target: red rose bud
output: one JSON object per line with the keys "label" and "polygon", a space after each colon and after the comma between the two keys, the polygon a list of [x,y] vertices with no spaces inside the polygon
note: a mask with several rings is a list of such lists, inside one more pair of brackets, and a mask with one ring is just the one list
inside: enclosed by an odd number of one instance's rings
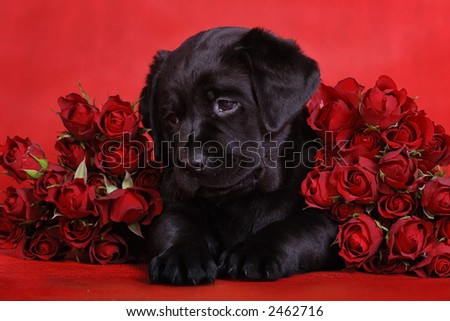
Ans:
{"label": "red rose bud", "polygon": [[366,261],[378,252],[378,250],[383,240],[383,231],[369,215],[363,214],[349,220],[349,221],[339,226],[339,231],[337,237],[340,250],[339,254],[343,258],[348,266],[354,266],[359,267]]}
{"label": "red rose bud", "polygon": [[130,260],[131,258],[128,254],[128,246],[125,241],[120,235],[114,234],[108,231],[94,238],[89,248],[89,257],[91,263],[101,264],[124,263]]}
{"label": "red rose bud", "polygon": [[49,164],[49,169],[37,180],[33,186],[33,193],[34,197],[38,200],[46,200],[50,188],[52,188],[62,184],[65,178],[68,173],[67,170],[55,164]]}
{"label": "red rose bud", "polygon": [[38,179],[44,173],[48,166],[48,163],[42,150],[38,145],[31,142],[29,138],[24,139],[18,136],[12,138],[8,137],[6,143],[0,149],[0,164],[4,167],[7,172],[19,182],[30,179]]}
{"label": "red rose bud", "polygon": [[336,189],[334,185],[328,183],[331,175],[331,171],[309,171],[306,177],[303,181],[301,185],[301,193],[305,198],[306,203],[311,207],[323,209],[330,208],[334,204],[337,197],[339,197]]}
{"label": "red rose bud", "polygon": [[421,159],[427,163],[430,170],[437,166],[448,166],[450,163],[450,136],[447,134],[445,134],[445,129],[441,126],[435,126],[434,134],[431,140],[424,147],[425,150],[421,153]]}
{"label": "red rose bud", "polygon": [[4,209],[8,216],[10,220],[17,222],[23,222],[25,221],[30,222],[39,220],[41,217],[41,210],[39,205],[36,199],[33,194],[33,190],[30,188],[21,188],[17,189],[13,187],[8,187],[6,191],[6,198],[4,206]]}
{"label": "red rose bud", "polygon": [[124,175],[126,172],[133,173],[139,168],[144,168],[149,160],[147,150],[147,141],[144,141],[140,136],[140,140],[120,141],[114,141],[107,140],[102,142],[99,147],[99,151],[96,153],[94,161],[95,165],[101,170],[111,175],[118,176]]}
{"label": "red rose bud", "polygon": [[100,215],[101,225],[104,225],[111,221],[116,222],[123,222],[129,224],[139,222],[142,224],[149,224],[153,216],[160,214],[162,209],[162,201],[160,195],[157,191],[130,187],[130,188],[117,189],[106,196],[95,200],[95,204]]}
{"label": "red rose bud", "polygon": [[385,195],[381,196],[377,204],[378,209],[378,213],[385,218],[390,219],[395,219],[404,217],[413,214],[417,207],[415,199],[410,194],[404,193],[397,194]]}
{"label": "red rose bud", "polygon": [[365,271],[370,273],[397,274],[404,273],[408,271],[408,266],[405,261],[398,259],[389,260],[388,257],[389,252],[386,250],[381,250],[380,252],[374,255],[366,261],[364,263],[362,267]]}
{"label": "red rose bud", "polygon": [[98,221],[91,218],[87,218],[85,219],[79,219],[75,220],[67,219],[61,219],[59,223],[59,230],[62,240],[70,246],[77,249],[82,249],[86,248],[94,237],[98,232]]}
{"label": "red rose bud", "polygon": [[445,277],[450,277],[450,245],[443,243],[436,243],[424,259],[411,269],[419,276],[424,277],[430,276]]}
{"label": "red rose bud", "polygon": [[340,150],[340,151],[344,156],[345,161],[352,164],[358,161],[359,157],[363,157],[375,161],[377,156],[382,148],[382,141],[380,133],[378,131],[365,128],[360,130],[348,130],[338,133],[336,140],[339,141],[346,142]]}
{"label": "red rose bud", "polygon": [[88,185],[93,187],[95,191],[96,198],[106,197],[107,193],[107,188],[105,184],[105,176],[101,174],[97,174],[95,173],[93,174],[89,174],[88,177],[87,183]]}
{"label": "red rose bud", "polygon": [[352,202],[346,202],[342,203],[335,203],[332,208],[331,210],[332,218],[336,221],[340,223],[344,223],[346,222],[351,218],[356,215],[360,215],[365,213],[365,211],[364,207],[358,204],[356,204]]}
{"label": "red rose bud", "polygon": [[417,159],[411,158],[407,152],[405,145],[403,148],[386,153],[379,161],[380,171],[380,177],[382,181],[390,187],[397,190],[404,190],[413,191],[417,188],[418,170],[418,163]]}
{"label": "red rose bud", "polygon": [[420,147],[428,144],[431,142],[434,132],[434,126],[431,120],[427,117],[423,111],[422,111],[415,115],[406,117],[399,125],[400,126],[383,131],[382,136],[384,141],[393,149],[397,149],[405,146],[410,150],[416,150]]}
{"label": "red rose bud", "polygon": [[398,220],[390,227],[388,235],[388,240],[387,244],[390,252],[389,259],[407,259],[414,260],[428,251],[434,242],[433,229],[433,223],[422,220],[416,217],[411,217]]}
{"label": "red rose bud", "polygon": [[82,141],[88,141],[92,139],[96,130],[94,122],[94,116],[98,113],[98,109],[92,105],[85,99],[77,94],[73,93],[58,99],[58,104],[61,110],[60,115],[62,122],[71,135]]}
{"label": "red rose bud", "polygon": [[136,176],[133,180],[135,188],[136,187],[138,187],[146,189],[158,189],[160,184],[161,172],[161,170],[156,168],[148,168],[138,171],[138,172]]}
{"label": "red rose bud", "polygon": [[92,201],[95,197],[95,191],[93,187],[87,185],[83,179],[79,178],[75,178],[75,179],[67,181],[60,186],[49,189],[48,197],[48,201],[54,204],[63,216],[70,219],[78,219],[86,217],[90,215],[99,215],[94,211],[94,206]]}
{"label": "red rose bud", "polygon": [[55,148],[60,154],[58,157],[58,160],[61,165],[74,170],[78,167],[81,162],[86,159],[87,153],[84,147],[80,143],[73,139],[69,137],[64,137],[56,141]]}
{"label": "red rose bud", "polygon": [[450,244],[450,217],[446,217],[439,219],[436,223],[436,230],[435,235],[437,239],[438,240],[447,242],[447,244]]}
{"label": "red rose bud", "polygon": [[368,204],[373,202],[377,199],[378,195],[376,174],[377,166],[374,162],[361,156],[356,164],[347,166],[337,164],[332,172],[329,185],[333,185],[336,186],[338,193],[348,202],[354,201],[360,204]]}
{"label": "red rose bud", "polygon": [[436,177],[426,183],[423,189],[421,199],[421,204],[428,216],[450,216],[450,178]]}
{"label": "red rose bud", "polygon": [[397,90],[397,87],[394,81],[390,78],[386,76],[380,76],[375,85],[375,87],[368,90],[363,97],[360,112],[363,119],[366,124],[377,127],[381,129],[385,129],[401,120],[406,115],[417,113],[417,106],[413,100],[407,96],[407,93],[405,89]]}
{"label": "red rose bud", "polygon": [[62,259],[66,255],[68,250],[67,246],[63,243],[61,241],[59,233],[59,229],[55,226],[56,227],[46,228],[36,231],[31,238],[23,238],[20,242],[17,248],[17,255],[23,259],[38,259],[47,261],[50,260],[55,260]]}
{"label": "red rose bud", "polygon": [[342,156],[340,153],[340,145],[335,145],[335,149],[322,148],[318,150],[315,154],[314,159],[314,168],[317,170],[332,170],[335,166],[338,163],[342,162]]}
{"label": "red rose bud", "polygon": [[24,234],[23,224],[16,224],[18,223],[13,221],[7,216],[9,216],[1,206],[0,208],[0,249],[11,249],[16,247],[19,241],[23,238]]}
{"label": "red rose bud", "polygon": [[104,105],[100,113],[96,115],[95,120],[96,123],[101,132],[105,134],[110,139],[120,139],[125,135],[132,138],[137,133],[139,124],[141,120],[141,116],[134,112],[131,103],[122,101],[119,96],[111,96]]}
{"label": "red rose bud", "polygon": [[312,128],[318,132],[323,139],[326,131],[337,132],[347,129],[354,128],[356,123],[359,121],[358,106],[359,96],[363,88],[352,78],[348,78],[339,82],[334,88],[321,84],[308,105],[310,116],[307,121]]}

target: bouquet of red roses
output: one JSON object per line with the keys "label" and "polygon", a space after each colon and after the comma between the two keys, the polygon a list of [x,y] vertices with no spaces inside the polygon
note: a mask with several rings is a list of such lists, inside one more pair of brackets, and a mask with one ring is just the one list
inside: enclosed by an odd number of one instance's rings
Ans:
{"label": "bouquet of red roses", "polygon": [[16,248],[17,254],[23,258],[44,260],[61,259],[72,253],[79,261],[103,264],[126,262],[136,258],[128,244],[142,238],[141,227],[148,225],[153,217],[162,211],[162,202],[158,191],[161,169],[154,163],[152,155],[153,143],[148,131],[140,125],[141,117],[134,109],[134,104],[123,101],[117,96],[110,96],[99,110],[82,89],[83,97],[74,93],[58,98],[59,115],[67,131],[57,138],[55,148],[58,153],[58,164],[49,162],[41,148],[27,138],[15,137],[7,139],[5,144],[0,147],[0,164],[22,187],[9,187],[6,191],[6,200],[0,207],[0,248]]}
{"label": "bouquet of red roses", "polygon": [[315,165],[301,185],[301,192],[309,206],[329,210],[333,219],[339,223],[339,232],[337,238],[341,255],[348,268],[356,268],[375,273],[401,273],[412,271],[421,276],[450,276],[450,178],[444,176],[443,167],[450,165],[450,137],[441,125],[436,125],[416,103],[416,99],[409,97],[405,89],[398,90],[393,80],[386,76],[380,76],[374,87],[366,90],[352,78],[343,79],[333,88],[322,83],[308,105],[309,114],[308,123],[321,139],[322,147],[315,155]]}

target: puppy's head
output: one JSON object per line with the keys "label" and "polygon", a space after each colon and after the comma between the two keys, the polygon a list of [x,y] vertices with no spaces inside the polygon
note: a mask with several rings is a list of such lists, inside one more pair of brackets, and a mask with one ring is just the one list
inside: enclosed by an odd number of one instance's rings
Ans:
{"label": "puppy's head", "polygon": [[299,114],[319,84],[319,72],[315,62],[304,55],[293,41],[280,38],[260,29],[218,28],[200,33],[188,39],[178,48],[172,52],[162,51],[155,57],[141,98],[140,109],[146,127],[152,128],[152,135],[155,141],[155,157],[170,166],[174,183],[185,195],[211,197],[244,193],[253,189],[274,190],[281,181],[281,168],[267,166],[268,157],[273,162],[273,143],[285,138],[293,121]]}

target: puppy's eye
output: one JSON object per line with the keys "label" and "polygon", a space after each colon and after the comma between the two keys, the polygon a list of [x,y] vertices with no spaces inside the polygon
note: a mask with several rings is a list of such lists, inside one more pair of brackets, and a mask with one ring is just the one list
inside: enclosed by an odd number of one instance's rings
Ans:
{"label": "puppy's eye", "polygon": [[165,118],[170,124],[175,125],[179,123],[179,119],[177,115],[174,113],[172,112],[168,114],[165,117]]}
{"label": "puppy's eye", "polygon": [[231,100],[225,99],[217,99],[215,103],[215,110],[220,113],[233,111],[233,110],[237,109],[240,105],[239,103]]}

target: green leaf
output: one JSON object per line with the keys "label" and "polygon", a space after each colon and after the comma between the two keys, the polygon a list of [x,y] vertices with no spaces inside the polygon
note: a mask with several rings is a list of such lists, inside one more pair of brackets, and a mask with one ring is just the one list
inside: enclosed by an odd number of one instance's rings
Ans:
{"label": "green leaf", "polygon": [[332,244],[331,243],[330,247],[339,243],[338,240],[338,238],[336,237]]}
{"label": "green leaf", "polygon": [[376,131],[380,131],[379,128],[379,126],[378,125],[374,126],[375,125],[366,124],[366,125],[368,129]]}
{"label": "green leaf", "polygon": [[75,172],[74,178],[76,179],[79,178],[83,179],[87,184],[87,179],[88,173],[86,164],[85,159],[79,164],[79,165]]}
{"label": "green leaf", "polygon": [[46,159],[42,159],[38,158],[32,154],[30,153],[29,155],[36,161],[38,162],[41,167],[43,171],[46,171],[48,167],[48,161]]}
{"label": "green leaf", "polygon": [[137,136],[141,136],[146,134],[152,131],[152,129],[146,128],[139,128],[137,135]]}
{"label": "green leaf", "polygon": [[22,169],[22,171],[24,171],[27,175],[33,179],[37,180],[38,179],[43,175],[43,172],[38,171],[34,170],[30,170]]}
{"label": "green leaf", "polygon": [[374,203],[372,203],[368,204],[365,208],[365,211],[369,214],[371,214],[372,210],[373,210],[378,206]]}
{"label": "green leaf", "polygon": [[134,107],[141,101],[143,97],[140,98],[136,101],[131,104],[132,109],[134,110]]}
{"label": "green leaf", "polygon": [[429,219],[434,220],[435,217],[434,214],[427,209],[425,208],[423,208],[423,211],[424,213]]}
{"label": "green leaf", "polygon": [[63,139],[68,138],[75,139],[75,137],[69,133],[65,132],[63,134],[58,137],[57,138],[58,141]]}
{"label": "green leaf", "polygon": [[52,220],[58,217],[64,216],[60,213],[59,213],[57,208],[55,208],[54,213],[51,219]]}
{"label": "green leaf", "polygon": [[124,179],[122,183],[122,188],[125,189],[132,187],[134,187],[133,181],[131,177],[131,176],[127,170]]}
{"label": "green leaf", "polygon": [[93,105],[93,103],[89,96],[88,95],[84,90],[81,84],[81,81],[78,81],[78,85],[83,97],[85,98],[87,102],[91,105]]}
{"label": "green leaf", "polygon": [[104,181],[107,193],[107,194],[111,194],[113,192],[118,189],[115,185],[110,184],[107,178],[106,177],[105,175],[104,177]]}
{"label": "green leaf", "polygon": [[131,223],[127,225],[130,231],[136,235],[144,239],[144,236],[142,234],[141,228],[139,223],[137,222],[133,223]]}

